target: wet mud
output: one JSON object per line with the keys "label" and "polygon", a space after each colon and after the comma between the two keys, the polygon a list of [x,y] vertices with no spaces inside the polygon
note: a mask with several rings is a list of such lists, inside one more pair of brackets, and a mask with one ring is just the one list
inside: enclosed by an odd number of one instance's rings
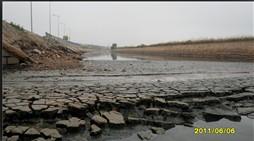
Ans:
{"label": "wet mud", "polygon": [[[243,139],[248,141],[253,139],[253,134],[254,104],[254,86],[253,67],[251,63],[207,62],[183,61],[148,61],[140,60],[118,61],[86,60],[82,63],[86,64],[82,70],[35,71],[5,72],[3,78],[3,108],[4,140],[37,141],[52,140],[75,141],[102,141],[106,140],[125,141],[140,141],[145,140],[158,141],[170,139],[174,141],[183,140],[212,140],[212,135],[195,136],[193,132],[195,127],[212,127],[216,128],[225,127],[230,127],[235,128],[236,132],[234,135],[230,135],[229,139]],[[216,139],[221,140],[227,138],[224,134]],[[183,134],[189,135],[191,138],[184,138]]]}

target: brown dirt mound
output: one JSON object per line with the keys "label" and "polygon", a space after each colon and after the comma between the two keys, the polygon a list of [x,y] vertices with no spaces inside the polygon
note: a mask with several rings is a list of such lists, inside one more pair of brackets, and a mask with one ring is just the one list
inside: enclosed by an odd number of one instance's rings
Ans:
{"label": "brown dirt mound", "polygon": [[4,21],[2,23],[2,30],[3,28],[2,37],[3,37],[2,44],[3,42],[3,47],[6,51],[15,56],[21,60],[27,63],[29,67],[27,68],[35,70],[52,69],[62,69],[75,68],[80,66],[81,54],[84,52],[80,51],[74,51],[62,44],[57,42],[53,42],[42,37],[34,33],[32,33],[26,30],[21,30],[14,26]]}

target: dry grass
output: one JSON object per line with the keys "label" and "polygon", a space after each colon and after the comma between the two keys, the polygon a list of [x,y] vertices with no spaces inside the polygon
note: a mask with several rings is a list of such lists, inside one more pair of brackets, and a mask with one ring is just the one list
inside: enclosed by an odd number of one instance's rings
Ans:
{"label": "dry grass", "polygon": [[147,56],[149,55],[153,56],[172,57],[177,57],[182,58],[180,57],[200,58],[218,60],[227,60],[250,61],[254,61],[254,38],[252,37],[246,37],[244,38],[232,38],[228,39],[206,40],[191,41],[179,42],[173,42],[169,43],[155,44],[147,46],[139,47],[133,47],[119,48],[118,47],[117,52],[127,54],[131,54]]}

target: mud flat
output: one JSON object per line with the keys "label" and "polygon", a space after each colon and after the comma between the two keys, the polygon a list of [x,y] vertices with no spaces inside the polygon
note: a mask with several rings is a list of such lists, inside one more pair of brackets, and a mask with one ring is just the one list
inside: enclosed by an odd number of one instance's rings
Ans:
{"label": "mud flat", "polygon": [[223,61],[247,61],[254,62],[254,41],[253,36],[249,38],[235,38],[229,39],[207,40],[192,41],[178,42],[173,42],[157,44],[147,45],[143,45],[131,47],[120,47],[114,50],[123,56],[133,56],[149,60],[188,60],[200,60]]}
{"label": "mud flat", "polygon": [[59,85],[63,84],[64,85],[74,84],[79,85],[83,85],[83,83],[93,83],[100,82],[103,84],[111,83],[128,82],[151,82],[160,80],[161,81],[172,81],[194,79],[205,79],[239,77],[249,77],[253,76],[254,68],[253,63],[247,62],[222,62],[200,61],[149,61],[145,60],[127,61],[123,60],[117,61],[91,60],[87,60],[80,63],[84,65],[80,69],[58,70],[34,71],[14,71],[16,72],[4,71],[3,74],[3,78],[4,84],[9,85],[21,86],[26,85],[51,85],[55,84]]}
{"label": "mud flat", "polygon": [[[80,63],[85,65],[79,69],[61,70],[29,71],[3,72],[3,110],[4,136],[5,140],[36,141],[52,140],[75,141],[136,141],[149,140],[153,141],[173,139],[173,141],[184,140],[185,139],[177,137],[183,134],[193,134],[194,127],[219,127],[231,125],[230,127],[235,128],[237,134],[229,136],[235,139],[252,140],[252,131],[254,107],[254,89],[253,64],[249,62],[227,62],[193,61],[159,61],[137,60],[120,61],[86,60]],[[193,137],[188,139],[195,141],[200,138]],[[208,136],[203,135],[202,140],[206,140]]]}
{"label": "mud flat", "polygon": [[[201,120],[206,121],[217,121],[223,118],[236,122],[240,122],[243,115],[253,120],[254,106],[254,85],[253,78],[218,79],[206,80],[194,80],[188,81],[166,82],[140,83],[102,84],[98,83],[90,84],[62,86],[61,85],[43,86],[25,86],[27,87],[4,86],[3,93],[3,108],[4,134],[5,138],[17,138],[20,140],[32,140],[40,138],[42,140],[65,140],[78,134],[83,135],[82,139],[75,137],[79,140],[90,140],[119,139],[118,135],[113,133],[115,129],[126,131],[125,136],[131,133],[135,135],[136,140],[150,140],[170,129],[176,126],[181,125],[192,127],[194,123]],[[140,132],[135,133],[130,132],[131,127]],[[140,126],[138,130],[137,126]]]}

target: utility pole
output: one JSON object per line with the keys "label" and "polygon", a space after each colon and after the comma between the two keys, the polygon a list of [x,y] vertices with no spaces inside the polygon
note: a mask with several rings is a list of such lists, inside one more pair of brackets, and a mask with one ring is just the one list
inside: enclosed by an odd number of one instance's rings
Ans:
{"label": "utility pole", "polygon": [[59,30],[60,20],[60,16],[55,14],[52,15],[56,17],[57,17],[58,29],[58,38],[59,36]]}
{"label": "utility pole", "polygon": [[51,3],[49,1],[49,32],[51,36]]}
{"label": "utility pole", "polygon": [[32,2],[30,2],[30,13],[31,19],[30,17],[31,21],[31,32],[33,32],[33,20],[32,16],[33,18],[32,9]]}
{"label": "utility pole", "polygon": [[66,24],[64,24],[64,36],[66,33]]}

